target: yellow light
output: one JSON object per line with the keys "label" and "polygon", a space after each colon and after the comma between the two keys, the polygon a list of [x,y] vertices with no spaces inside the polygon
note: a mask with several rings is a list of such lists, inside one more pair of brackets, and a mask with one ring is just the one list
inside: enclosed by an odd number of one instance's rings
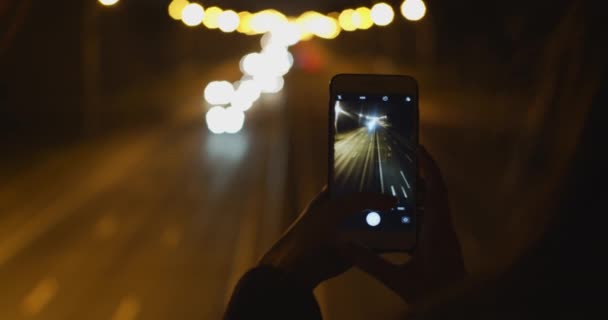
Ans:
{"label": "yellow light", "polygon": [[286,17],[281,13],[275,10],[269,9],[254,14],[250,22],[250,27],[254,33],[263,33],[274,30],[278,30],[284,26],[288,21]]}
{"label": "yellow light", "polygon": [[356,14],[357,12],[360,18],[360,22],[358,26],[359,29],[365,30],[370,28],[374,25],[371,15],[371,10],[365,7],[361,7],[356,9]]}
{"label": "yellow light", "polygon": [[360,28],[362,23],[362,19],[360,13],[356,11],[354,11],[350,17],[351,22],[353,26],[358,29],[359,28]]}
{"label": "yellow light", "polygon": [[337,20],[330,17],[325,16],[319,13],[310,11],[302,15],[297,19],[298,23],[302,25],[305,32],[312,34],[319,37],[327,39],[331,39],[336,38],[339,34],[341,30]]}
{"label": "yellow light", "polygon": [[204,26],[210,29],[214,29],[218,28],[218,18],[221,13],[222,13],[222,9],[216,6],[212,6],[214,7],[210,7],[205,10],[205,16],[203,20],[203,22]]}
{"label": "yellow light", "polygon": [[119,0],[98,0],[99,2],[100,3],[105,6],[112,6],[119,2]]}
{"label": "yellow light", "polygon": [[379,26],[387,26],[393,21],[394,17],[394,13],[393,8],[389,5],[385,3],[377,3],[372,7],[371,12],[371,17],[374,23]]}
{"label": "yellow light", "polygon": [[353,31],[357,29],[357,26],[353,24],[352,16],[356,12],[352,9],[346,9],[340,14],[338,19],[340,27],[344,30],[347,31]]}
{"label": "yellow light", "polygon": [[217,21],[220,30],[224,32],[231,32],[235,31],[238,27],[240,22],[240,17],[235,11],[229,10],[223,12],[218,16]]}
{"label": "yellow light", "polygon": [[250,23],[252,16],[251,12],[244,11],[243,12],[239,12],[239,18],[240,22],[237,31],[241,33],[247,34],[251,34],[253,32],[251,28]]}
{"label": "yellow light", "polygon": [[425,3],[421,0],[405,0],[401,6],[401,12],[404,17],[408,20],[413,21],[417,21],[421,19],[425,16],[426,12],[426,7]]}
{"label": "yellow light", "polygon": [[186,0],[173,0],[169,5],[168,10],[169,14],[173,19],[177,20],[181,20],[183,9],[190,3]]}
{"label": "yellow light", "polygon": [[203,20],[205,12],[203,8],[200,4],[194,3],[189,3],[182,11],[182,21],[188,26],[192,27],[197,26],[201,24]]}

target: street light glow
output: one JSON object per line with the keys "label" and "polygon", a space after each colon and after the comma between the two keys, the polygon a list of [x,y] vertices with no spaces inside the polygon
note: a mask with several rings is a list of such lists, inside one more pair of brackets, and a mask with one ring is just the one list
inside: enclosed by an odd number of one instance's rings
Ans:
{"label": "street light glow", "polygon": [[357,27],[353,22],[352,17],[355,12],[353,9],[346,9],[340,14],[338,20],[341,28],[346,31],[354,31],[358,28]]}
{"label": "street light glow", "polygon": [[220,30],[227,33],[235,31],[238,27],[240,22],[240,17],[236,12],[231,10],[227,10],[222,12],[217,18],[217,24]]}
{"label": "street light glow", "polygon": [[238,133],[243,127],[245,118],[245,114],[240,110],[234,107],[229,107],[224,110],[224,128],[223,128],[226,133],[233,134]]}
{"label": "street light glow", "polygon": [[204,91],[204,95],[205,99],[209,104],[216,105],[225,105],[230,103],[233,98],[234,92],[234,88],[232,84],[226,81],[214,81],[209,83],[206,87]]}
{"label": "street light glow", "polygon": [[181,20],[182,16],[182,13],[183,9],[190,3],[186,0],[173,0],[168,7],[169,16],[175,20]]}
{"label": "street light glow", "polygon": [[119,2],[119,0],[98,0],[100,4],[101,4],[105,6],[112,6]]}
{"label": "street light glow", "polygon": [[365,7],[360,7],[356,9],[356,12],[360,18],[360,22],[358,24],[358,28],[362,30],[366,30],[372,27],[374,23],[371,16],[371,11],[369,8]]}
{"label": "street light glow", "polygon": [[196,3],[191,3],[186,5],[182,11],[182,21],[188,26],[192,27],[200,25],[203,21],[205,13],[204,8],[200,4]]}
{"label": "street light glow", "polygon": [[280,12],[272,9],[268,9],[254,14],[253,15],[250,21],[250,26],[253,32],[260,34],[265,33],[271,31],[278,30],[284,26],[288,21],[286,16]]}
{"label": "street light glow", "polygon": [[223,13],[222,9],[216,6],[212,6],[214,7],[210,7],[205,10],[205,16],[203,20],[203,22],[204,26],[210,29],[215,29],[219,27],[218,24],[218,20],[219,16]]}
{"label": "street light glow", "polygon": [[206,114],[206,121],[208,129],[212,132],[216,134],[221,134],[225,132],[225,109],[219,106],[215,106],[209,110]]}
{"label": "street light glow", "polygon": [[282,76],[266,75],[261,75],[257,76],[254,76],[253,80],[258,84],[260,88],[263,93],[277,93],[283,89],[284,84],[284,80]]}
{"label": "street light glow", "polygon": [[387,26],[393,21],[394,17],[394,11],[392,7],[386,3],[377,3],[372,7],[371,12],[371,17],[374,23],[379,26]]}
{"label": "street light glow", "polygon": [[408,20],[413,21],[417,21],[421,19],[425,16],[426,12],[426,7],[425,3],[421,0],[405,0],[401,6],[401,12],[404,17]]}

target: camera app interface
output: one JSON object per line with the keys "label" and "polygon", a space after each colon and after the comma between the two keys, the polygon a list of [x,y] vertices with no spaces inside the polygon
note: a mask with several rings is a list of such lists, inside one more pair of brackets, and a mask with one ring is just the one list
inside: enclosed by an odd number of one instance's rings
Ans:
{"label": "camera app interface", "polygon": [[416,141],[417,119],[414,97],[405,95],[347,95],[341,94],[334,97],[335,116],[334,121],[334,169],[332,194],[339,196],[355,192],[377,192],[394,196],[399,200],[397,206],[386,212],[379,212],[369,209],[354,215],[346,224],[351,227],[379,230],[388,229],[395,230],[414,227],[416,168],[415,152],[417,145]]}

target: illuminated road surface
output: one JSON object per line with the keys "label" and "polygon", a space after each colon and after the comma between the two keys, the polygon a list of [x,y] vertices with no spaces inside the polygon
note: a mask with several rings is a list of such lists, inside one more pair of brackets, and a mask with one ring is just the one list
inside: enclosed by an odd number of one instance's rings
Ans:
{"label": "illuminated road surface", "polygon": [[100,319],[115,320],[152,319],[220,319],[225,300],[239,276],[255,263],[261,253],[280,232],[283,218],[279,213],[284,186],[285,143],[273,126],[236,135],[213,136],[208,133],[201,120],[164,128],[63,151],[35,164],[28,170],[3,183],[0,192],[0,319]]}
{"label": "illuminated road surface", "polygon": [[411,156],[412,152],[411,148],[406,141],[399,143],[391,129],[380,124],[372,128],[366,126],[337,135],[335,144],[336,170],[335,177],[338,190],[350,190],[355,187],[353,191],[365,191],[380,192],[397,197],[400,203],[407,203],[413,192],[411,184],[415,181],[411,173],[416,169]]}

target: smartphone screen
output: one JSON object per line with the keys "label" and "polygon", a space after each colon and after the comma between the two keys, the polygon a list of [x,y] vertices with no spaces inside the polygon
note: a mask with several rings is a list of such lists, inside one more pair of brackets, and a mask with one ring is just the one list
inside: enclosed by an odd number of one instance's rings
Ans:
{"label": "smartphone screen", "polygon": [[333,92],[331,103],[334,107],[333,124],[333,172],[330,183],[332,195],[339,196],[357,192],[375,192],[395,196],[399,203],[393,208],[385,212],[380,212],[369,209],[354,215],[345,223],[345,227],[369,231],[411,231],[415,225],[417,161],[416,157],[418,121],[416,96],[401,94],[346,94]]}

